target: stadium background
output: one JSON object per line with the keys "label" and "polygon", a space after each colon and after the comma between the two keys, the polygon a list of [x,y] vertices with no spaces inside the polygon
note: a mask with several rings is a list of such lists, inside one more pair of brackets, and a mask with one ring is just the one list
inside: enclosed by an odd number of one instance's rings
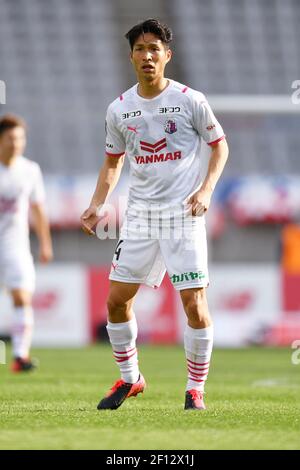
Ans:
{"label": "stadium background", "polygon": [[[6,104],[0,105],[0,115],[11,111],[24,117],[29,126],[27,156],[40,164],[46,180],[48,210],[52,226],[55,260],[51,267],[38,266],[37,287],[34,303],[36,314],[35,346],[80,346],[105,337],[107,275],[116,240],[101,240],[89,238],[80,231],[79,216],[89,203],[104,154],[104,122],[107,105],[136,81],[128,58],[129,50],[124,34],[135,22],[151,16],[158,17],[170,24],[174,32],[174,57],[166,75],[205,93],[226,132],[230,148],[230,157],[207,218],[209,236],[211,285],[209,289],[210,307],[215,320],[216,346],[241,346],[255,344],[290,346],[294,340],[300,338],[300,230],[298,225],[300,209],[299,145],[300,105],[295,98],[295,80],[300,79],[300,3],[296,0],[213,0],[208,2],[200,0],[155,0],[151,2],[111,0],[52,0],[45,2],[37,0],[0,0],[0,79],[6,83]],[[153,343],[174,343],[182,341],[184,314],[177,295],[166,278],[158,291],[142,287],[135,306],[142,341]],[[9,335],[11,316],[9,300],[3,291],[0,296],[0,337]],[[126,195],[128,172],[128,166],[111,200],[117,208],[119,195]],[[36,241],[33,236],[32,245],[36,254]]]}

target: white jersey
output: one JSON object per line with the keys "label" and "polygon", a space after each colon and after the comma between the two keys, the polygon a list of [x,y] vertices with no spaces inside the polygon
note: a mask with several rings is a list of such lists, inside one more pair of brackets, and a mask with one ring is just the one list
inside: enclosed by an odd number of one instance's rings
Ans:
{"label": "white jersey", "polygon": [[204,95],[170,79],[169,84],[165,90],[153,99],[142,98],[137,91],[137,84],[125,92],[108,107],[106,121],[106,154],[118,157],[125,153],[129,159],[131,178],[128,205],[129,209],[149,204],[167,208],[184,204],[189,196],[195,192],[200,186],[203,175],[200,153],[201,149],[201,137],[209,145],[217,142],[225,137],[223,130],[213,113]]}
{"label": "white jersey", "polygon": [[30,203],[42,203],[45,198],[44,188],[41,171],[38,164],[20,156],[16,160],[11,166],[5,166],[0,161],[0,258],[15,257],[24,253],[24,251],[29,250],[29,229],[28,216]]}

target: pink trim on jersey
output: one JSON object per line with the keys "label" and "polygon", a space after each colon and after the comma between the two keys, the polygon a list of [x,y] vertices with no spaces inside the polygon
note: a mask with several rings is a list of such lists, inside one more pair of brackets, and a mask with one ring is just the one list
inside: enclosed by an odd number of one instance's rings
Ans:
{"label": "pink trim on jersey", "polygon": [[119,99],[120,97],[120,101],[123,101],[124,97],[123,99],[123,95],[120,95]]}
{"label": "pink trim on jersey", "polygon": [[224,140],[226,136],[224,134],[223,136],[212,142],[206,144],[208,145],[212,145],[217,143],[223,140],[223,138]]}
{"label": "pink trim on jersey", "polygon": [[186,92],[188,89],[187,85],[186,88],[185,86],[182,90],[182,93],[186,93]]}
{"label": "pink trim on jersey", "polygon": [[116,154],[106,152],[106,155],[110,157],[118,157],[116,158],[123,156],[125,152],[124,150],[124,152]]}

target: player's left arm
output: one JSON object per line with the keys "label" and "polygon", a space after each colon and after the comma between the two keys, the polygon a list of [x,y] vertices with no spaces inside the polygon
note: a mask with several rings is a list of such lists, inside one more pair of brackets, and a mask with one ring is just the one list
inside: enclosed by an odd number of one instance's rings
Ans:
{"label": "player's left arm", "polygon": [[39,261],[42,263],[48,263],[53,259],[53,255],[52,242],[49,224],[48,218],[46,214],[45,208],[43,203],[31,203],[31,212],[33,227],[36,233],[39,243]]}
{"label": "player's left arm", "polygon": [[227,143],[225,137],[223,139],[215,143],[210,145],[212,150],[209,162],[208,169],[206,176],[199,190],[192,195],[189,199],[188,203],[191,204],[192,214],[199,216],[204,214],[208,209],[210,205],[211,198],[216,185],[224,169],[228,156],[229,152]]}

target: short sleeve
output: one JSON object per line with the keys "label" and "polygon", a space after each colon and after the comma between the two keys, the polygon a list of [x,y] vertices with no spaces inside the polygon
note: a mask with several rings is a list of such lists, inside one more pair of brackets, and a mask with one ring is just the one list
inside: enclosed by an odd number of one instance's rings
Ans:
{"label": "short sleeve", "polygon": [[105,126],[106,134],[106,154],[111,156],[115,156],[117,157],[122,155],[125,153],[126,145],[123,137],[116,125],[113,112],[110,105],[107,111]]}
{"label": "short sleeve", "polygon": [[35,167],[35,171],[34,171],[32,188],[30,196],[30,202],[33,203],[39,204],[40,203],[44,203],[45,199],[45,191],[43,179],[41,171],[39,165],[36,164]]}
{"label": "short sleeve", "polygon": [[202,93],[196,93],[193,97],[193,123],[194,127],[207,144],[211,145],[225,138],[225,135],[221,125],[216,118],[210,106],[205,97]]}

